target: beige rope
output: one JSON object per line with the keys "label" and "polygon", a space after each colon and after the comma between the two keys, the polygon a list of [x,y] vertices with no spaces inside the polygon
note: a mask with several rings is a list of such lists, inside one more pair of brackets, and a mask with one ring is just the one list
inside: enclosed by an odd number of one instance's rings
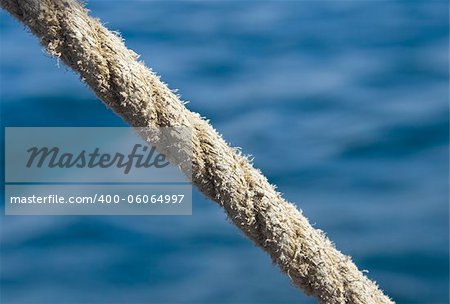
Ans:
{"label": "beige rope", "polygon": [[192,181],[202,192],[222,206],[231,220],[256,244],[269,253],[272,259],[289,277],[295,285],[303,289],[307,294],[316,296],[322,303],[393,303],[378,289],[377,285],[360,272],[348,256],[343,255],[320,230],[312,228],[307,219],[290,203],[284,200],[262,174],[234,149],[230,147],[214,129],[196,113],[190,112],[173,92],[149,69],[142,63],[137,61],[138,55],[126,48],[120,37],[109,31],[97,20],[89,16],[87,11],[77,0],[1,0],[1,6],[30,29],[39,38],[50,54],[58,57],[81,76],[98,97],[131,125],[140,127],[145,126],[153,127],[184,126],[192,129]]}

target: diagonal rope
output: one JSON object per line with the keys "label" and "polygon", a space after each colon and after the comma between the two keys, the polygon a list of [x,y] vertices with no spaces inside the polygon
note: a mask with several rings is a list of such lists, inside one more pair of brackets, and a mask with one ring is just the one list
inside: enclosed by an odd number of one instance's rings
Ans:
{"label": "diagonal rope", "polygon": [[26,26],[38,37],[49,53],[59,58],[68,66],[78,73],[82,79],[104,103],[131,125],[138,127],[166,127],[185,126],[192,130],[192,182],[206,195],[224,208],[229,218],[257,245],[265,250],[276,264],[286,273],[295,285],[303,289],[307,294],[316,296],[321,303],[394,303],[379,290],[377,285],[360,272],[350,258],[338,251],[321,230],[314,229],[294,205],[284,200],[281,196],[260,172],[252,166],[250,162],[235,149],[229,146],[207,121],[187,109],[176,95],[152,71],[139,61],[137,54],[126,48],[121,38],[109,31],[97,20],[91,17],[81,3],[75,0],[0,0],[1,6]]}

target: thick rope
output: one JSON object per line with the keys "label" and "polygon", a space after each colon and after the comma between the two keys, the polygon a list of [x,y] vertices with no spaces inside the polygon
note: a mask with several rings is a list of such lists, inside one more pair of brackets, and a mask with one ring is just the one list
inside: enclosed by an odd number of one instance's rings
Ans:
{"label": "thick rope", "polygon": [[132,126],[165,127],[185,126],[192,130],[192,181],[202,192],[222,206],[231,220],[256,244],[269,253],[272,259],[289,277],[295,285],[303,289],[307,294],[316,296],[321,303],[393,303],[375,284],[359,271],[350,258],[338,251],[322,231],[313,228],[293,204],[286,202],[261,173],[243,156],[227,144],[211,125],[197,114],[189,111],[175,94],[149,69],[141,62],[137,61],[138,57],[134,52],[126,48],[121,38],[109,31],[97,20],[89,16],[82,4],[75,0],[1,0],[1,6],[30,29],[40,40],[49,53],[59,58],[80,75],[82,80],[95,92],[100,99]]}

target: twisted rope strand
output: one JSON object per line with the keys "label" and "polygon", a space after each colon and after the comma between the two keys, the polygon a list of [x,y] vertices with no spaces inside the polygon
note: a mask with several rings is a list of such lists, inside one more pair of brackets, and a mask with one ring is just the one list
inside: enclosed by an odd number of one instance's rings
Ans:
{"label": "twisted rope strand", "polygon": [[81,3],[75,0],[1,0],[1,6],[30,29],[40,40],[49,53],[59,58],[79,75],[103,102],[133,127],[167,127],[184,126],[192,129],[192,182],[206,195],[224,208],[229,218],[257,245],[265,250],[276,264],[285,272],[296,286],[302,288],[306,294],[316,296],[321,303],[394,303],[379,290],[377,285],[360,272],[348,256],[343,255],[320,230],[314,229],[294,205],[284,200],[262,174],[243,156],[227,144],[208,122],[186,108],[180,100],[152,71],[139,61],[137,54],[126,48],[121,38],[109,31],[97,20],[91,17]]}

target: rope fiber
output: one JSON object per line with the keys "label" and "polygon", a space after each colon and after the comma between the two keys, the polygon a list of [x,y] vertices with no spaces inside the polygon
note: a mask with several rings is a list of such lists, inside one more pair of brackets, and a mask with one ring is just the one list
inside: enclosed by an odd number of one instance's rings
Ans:
{"label": "rope fiber", "polygon": [[393,303],[381,290],[358,269],[349,257],[339,252],[321,230],[315,229],[295,206],[284,199],[258,170],[254,168],[250,161],[236,149],[229,146],[210,124],[199,115],[188,110],[178,96],[163,83],[155,73],[138,60],[138,55],[126,47],[120,37],[106,29],[100,21],[90,16],[84,5],[76,0],[1,0],[1,6],[18,20],[27,26],[51,55],[55,56],[80,75],[81,80],[87,84],[104,103],[131,125],[137,127],[170,127],[183,126],[192,130],[192,181],[200,191],[223,207],[229,218],[250,239],[269,254],[273,260],[298,288],[303,289],[306,294],[317,297],[320,303]]}

